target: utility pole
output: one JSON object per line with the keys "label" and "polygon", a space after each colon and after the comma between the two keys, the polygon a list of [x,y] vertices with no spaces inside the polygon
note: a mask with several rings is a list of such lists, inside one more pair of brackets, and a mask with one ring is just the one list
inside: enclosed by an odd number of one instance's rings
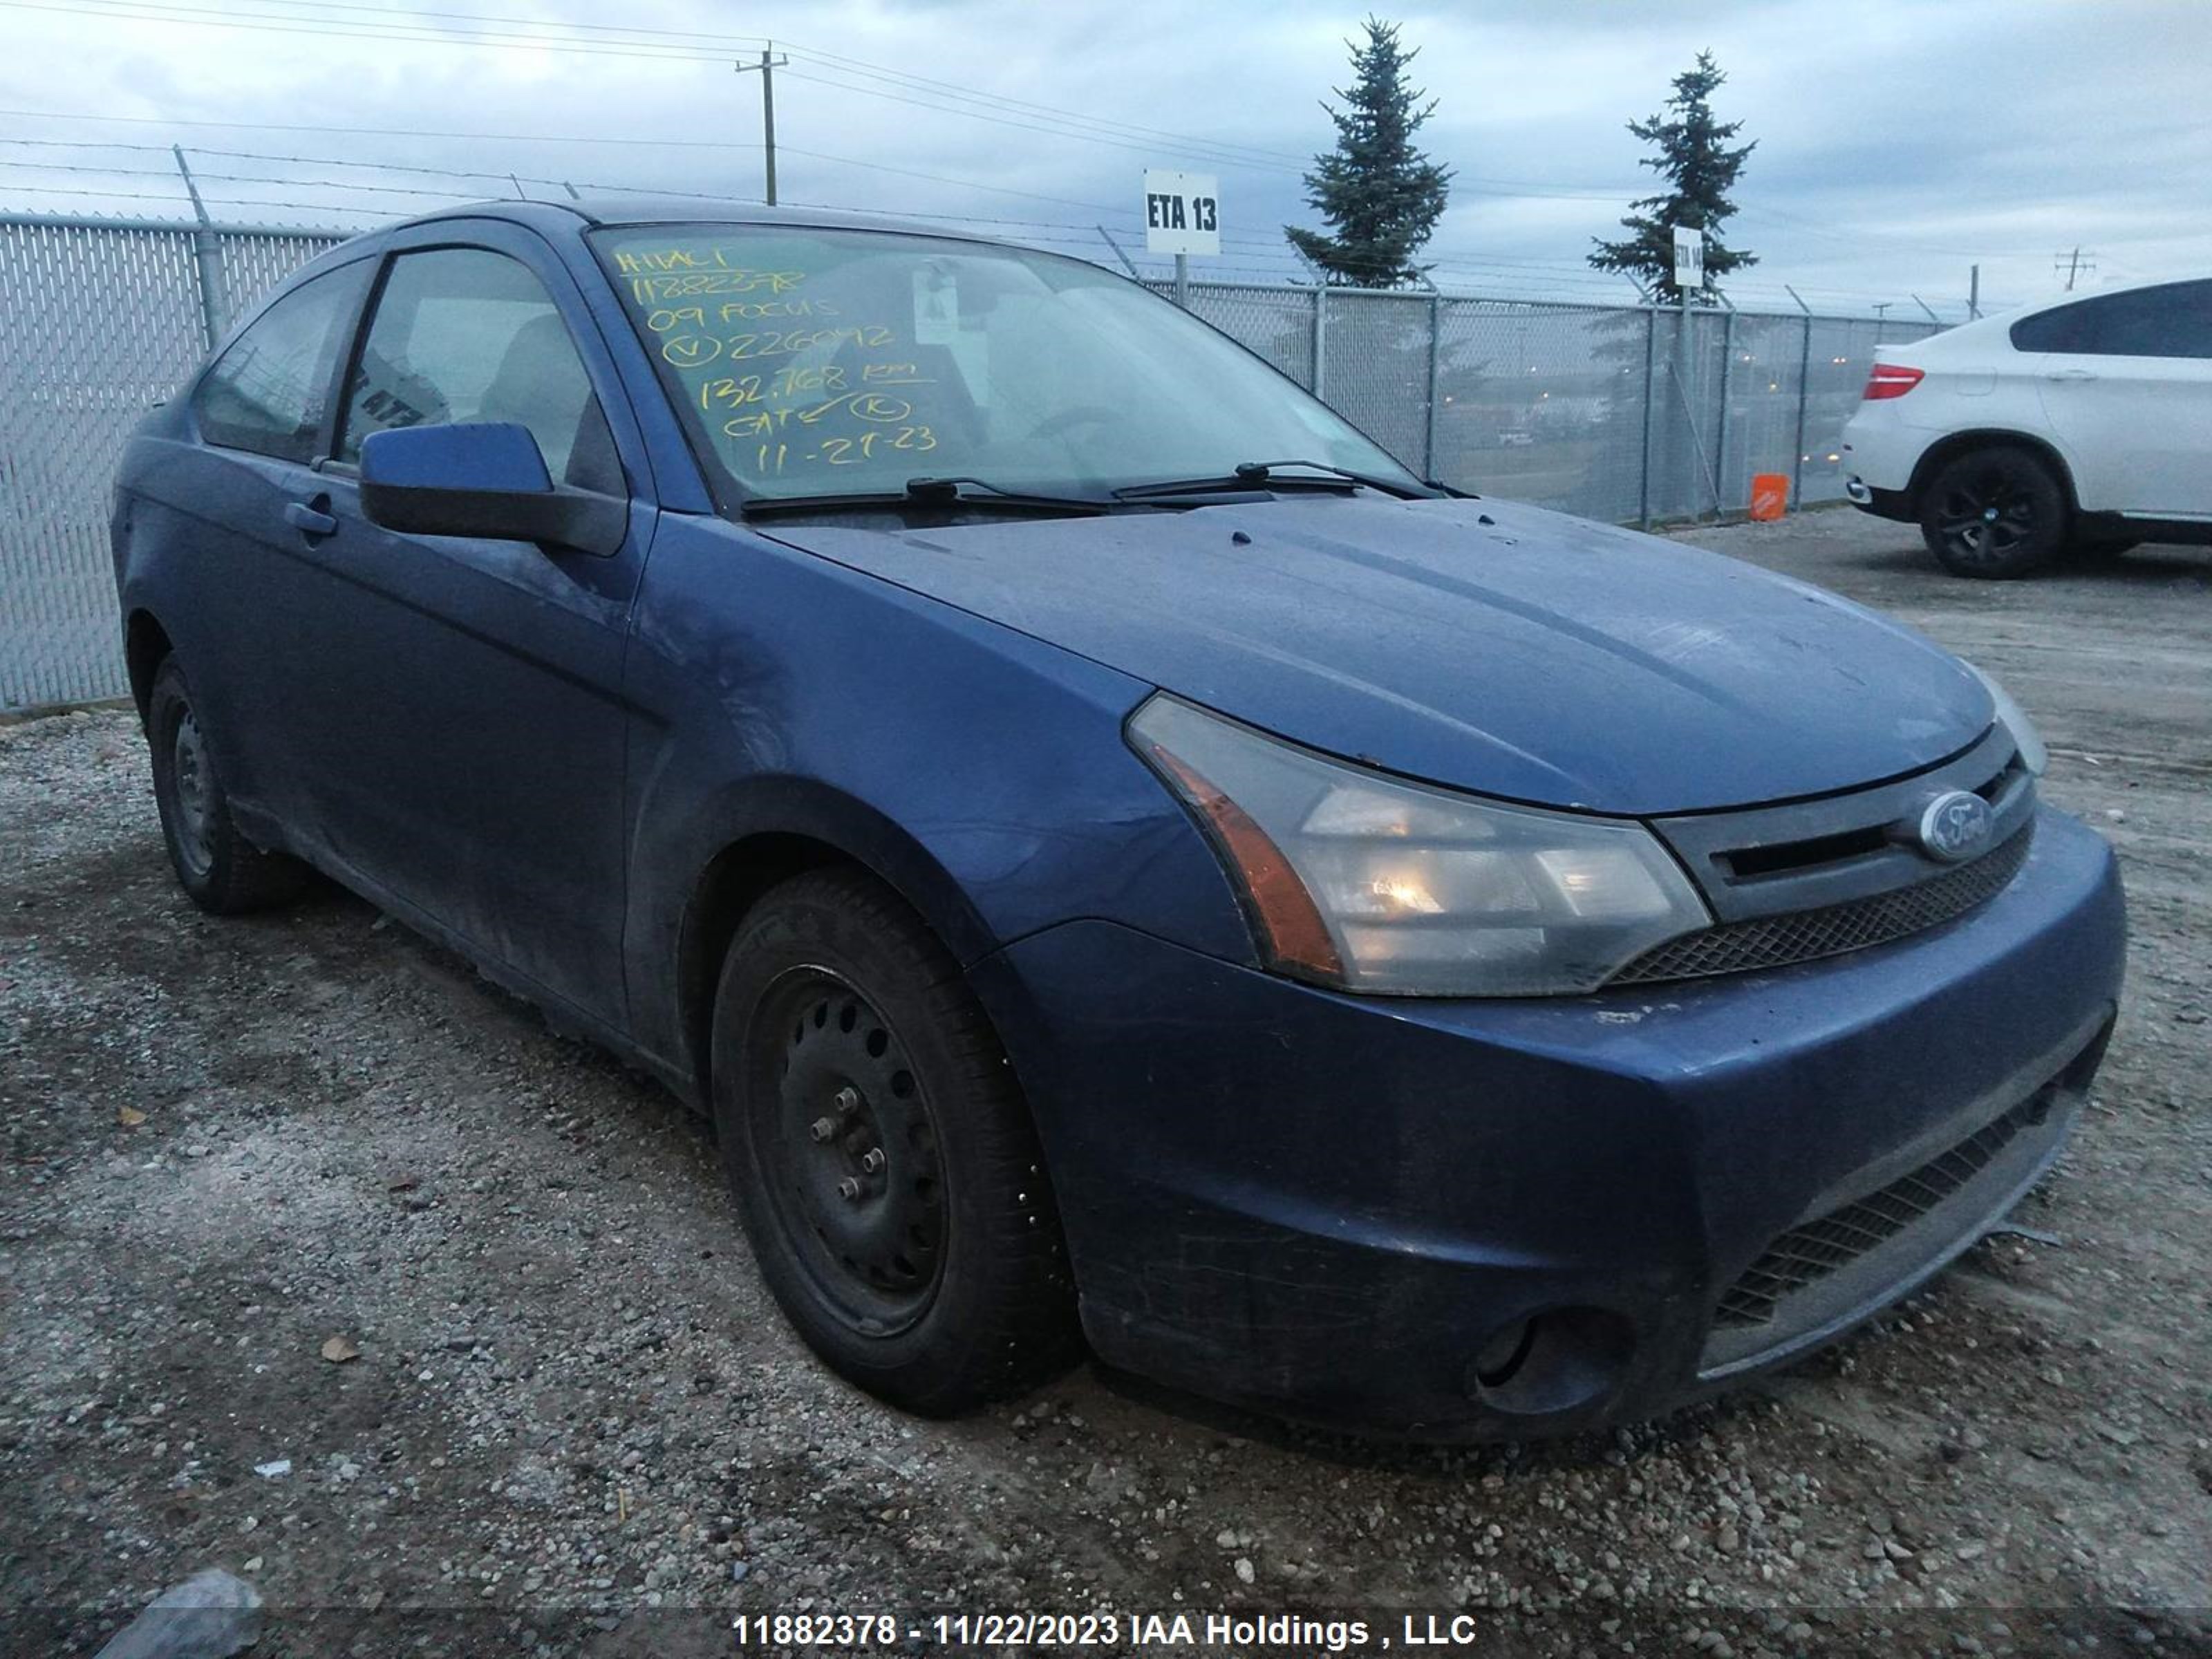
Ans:
{"label": "utility pole", "polygon": [[2069,252],[2054,254],[2054,273],[2063,268],[2066,291],[2070,292],[2074,290],[2077,276],[2084,271],[2094,272],[2095,266],[2094,255],[2085,262],[2081,247],[2077,245]]}
{"label": "utility pole", "polygon": [[1891,301],[1874,302],[1871,307],[1874,311],[1878,323],[1886,320],[1886,312],[1896,302]]}
{"label": "utility pole", "polygon": [[1979,286],[1979,267],[1978,263],[1970,267],[1970,287],[1968,302],[1970,319],[1978,319],[1980,314],[1978,303]]}
{"label": "utility pole", "polygon": [[763,106],[765,204],[771,206],[777,205],[775,108],[773,93],[773,69],[788,63],[787,58],[773,55],[773,42],[765,45],[757,64],[737,64],[734,70],[738,75],[757,70],[763,75]]}

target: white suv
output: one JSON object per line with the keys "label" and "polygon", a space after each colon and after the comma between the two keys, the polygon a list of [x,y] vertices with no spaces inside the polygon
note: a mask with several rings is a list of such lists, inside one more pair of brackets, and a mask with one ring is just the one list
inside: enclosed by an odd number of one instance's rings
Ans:
{"label": "white suv", "polygon": [[2021,576],[2067,550],[2118,551],[2143,540],[2212,542],[2212,279],[2131,286],[1969,324],[1907,345],[1881,347],[1859,409],[1844,428],[1848,496],[1868,513],[1917,524],[1936,559],[1954,574],[1990,579]]}

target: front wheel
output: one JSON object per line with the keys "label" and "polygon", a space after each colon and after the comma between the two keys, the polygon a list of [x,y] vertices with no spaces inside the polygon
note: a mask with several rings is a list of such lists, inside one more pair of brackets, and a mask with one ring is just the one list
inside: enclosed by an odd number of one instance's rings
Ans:
{"label": "front wheel", "polygon": [[1926,544],[1947,570],[1961,576],[1995,580],[2018,578],[2051,562],[2064,544],[2068,530],[2066,495],[2045,464],[2023,448],[1999,446],[1973,451],[1946,464],[1930,482],[1923,497],[1920,522]]}
{"label": "front wheel", "polygon": [[841,1375],[891,1404],[926,1415],[950,1415],[1030,1389],[1065,1368],[1079,1352],[1073,1293],[1055,1204],[1031,1122],[996,1036],[954,961],[908,907],[871,876],[842,869],[802,874],[770,892],[748,915],[732,947],[718,988],[713,1042],[714,1106],[723,1163],[767,1285],[801,1336]]}
{"label": "front wheel", "polygon": [[308,881],[308,870],[293,859],[258,848],[238,830],[201,714],[180,664],[171,655],[157,668],[149,699],[147,725],[156,801],[166,843],[179,883],[198,906],[214,915],[237,915],[277,905],[297,896]]}

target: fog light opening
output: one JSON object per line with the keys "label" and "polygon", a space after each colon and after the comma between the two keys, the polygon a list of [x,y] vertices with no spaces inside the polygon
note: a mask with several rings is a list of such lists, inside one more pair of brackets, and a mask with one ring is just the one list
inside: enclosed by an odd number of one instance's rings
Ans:
{"label": "fog light opening", "polygon": [[1546,1416],[1596,1406],[1616,1390],[1627,1370],[1635,1342],[1633,1328],[1624,1316],[1600,1308],[1579,1307],[1547,1310],[1500,1328],[1482,1344],[1467,1370],[1468,1394],[1492,1410],[1520,1416]]}

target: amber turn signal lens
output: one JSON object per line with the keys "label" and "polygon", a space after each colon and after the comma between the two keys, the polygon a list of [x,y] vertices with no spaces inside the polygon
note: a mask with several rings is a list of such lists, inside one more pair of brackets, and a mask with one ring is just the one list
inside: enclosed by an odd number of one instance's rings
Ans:
{"label": "amber turn signal lens", "polygon": [[1176,781],[1187,798],[1205,817],[1243,884],[1249,904],[1275,965],[1304,969],[1307,973],[1341,982],[1344,975],[1342,960],[1305,885],[1272,838],[1224,792],[1156,741],[1146,744],[1156,763]]}

